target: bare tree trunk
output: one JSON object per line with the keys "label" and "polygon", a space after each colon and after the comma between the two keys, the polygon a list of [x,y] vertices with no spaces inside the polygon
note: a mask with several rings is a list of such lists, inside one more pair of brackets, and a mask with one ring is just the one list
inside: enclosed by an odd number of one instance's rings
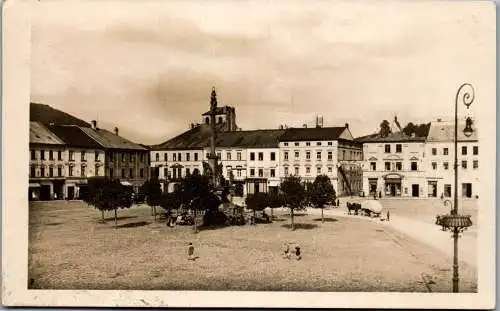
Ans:
{"label": "bare tree trunk", "polygon": [[157,220],[156,206],[153,206],[153,211],[154,221],[156,224]]}
{"label": "bare tree trunk", "polygon": [[101,217],[102,223],[106,222],[104,220],[104,210],[101,210]]}
{"label": "bare tree trunk", "polygon": [[322,219],[322,223],[324,223],[324,214],[323,213],[324,209],[322,206],[321,210],[322,214],[321,212]]}
{"label": "bare tree trunk", "polygon": [[294,225],[294,210],[295,209],[291,208],[291,230],[293,231],[295,230]]}
{"label": "bare tree trunk", "polygon": [[115,207],[114,212],[114,216],[115,228],[117,228],[117,210]]}

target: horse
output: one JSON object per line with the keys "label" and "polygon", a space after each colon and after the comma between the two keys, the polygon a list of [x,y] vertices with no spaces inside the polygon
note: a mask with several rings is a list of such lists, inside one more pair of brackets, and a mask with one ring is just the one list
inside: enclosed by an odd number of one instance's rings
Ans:
{"label": "horse", "polygon": [[360,207],[360,205],[356,203],[352,203],[348,202],[346,203],[348,211],[348,215],[351,215],[351,211],[353,211],[356,216],[358,213],[358,211]]}

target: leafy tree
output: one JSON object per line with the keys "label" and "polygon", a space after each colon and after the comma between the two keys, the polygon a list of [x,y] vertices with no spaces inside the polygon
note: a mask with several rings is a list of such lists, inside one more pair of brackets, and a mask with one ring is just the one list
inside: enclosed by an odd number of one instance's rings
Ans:
{"label": "leafy tree", "polygon": [[88,186],[87,184],[88,189],[87,193],[83,196],[82,200],[90,206],[92,206],[101,211],[101,222],[105,223],[104,218],[104,214],[105,210],[101,204],[100,206],[98,200],[102,195],[102,191],[105,182],[105,178],[101,177],[93,177],[88,179]]}
{"label": "leafy tree", "polygon": [[294,230],[294,210],[300,207],[304,199],[305,190],[301,182],[300,177],[292,176],[287,176],[281,184],[281,188],[283,192],[285,200],[285,203],[290,210],[291,214],[291,229]]}
{"label": "leafy tree", "polygon": [[196,219],[198,210],[202,210],[206,206],[210,206],[206,204],[211,202],[211,195],[209,177],[205,175],[201,175],[198,170],[194,170],[192,174],[187,176],[182,180],[181,184],[182,198],[182,202],[186,204],[193,212],[194,216],[194,231],[197,232],[197,226]]}
{"label": "leafy tree", "polygon": [[311,202],[315,208],[320,208],[321,210],[322,222],[324,222],[324,206],[335,198],[335,191],[329,177],[325,175],[318,175],[312,185],[310,192],[310,196]]}
{"label": "leafy tree", "polygon": [[392,133],[392,132],[389,121],[385,120],[384,119],[380,125],[380,129],[379,134],[381,137],[386,137],[390,134]]}
{"label": "leafy tree", "polygon": [[274,208],[277,208],[282,206],[285,205],[285,202],[283,194],[277,192],[271,191],[267,196],[267,201],[268,201],[267,205],[270,207],[271,211],[271,219],[274,217],[273,212]]}
{"label": "leafy tree", "polygon": [[266,193],[265,193],[260,192],[252,194],[248,194],[245,200],[247,207],[253,211],[254,218],[256,218],[256,212],[264,210],[267,205],[268,202]]}
{"label": "leafy tree", "polygon": [[407,135],[411,137],[413,133],[416,137],[427,137],[430,126],[430,123],[414,124],[410,122],[401,130]]}
{"label": "leafy tree", "polygon": [[161,198],[160,203],[159,205],[165,210],[169,212],[173,209],[178,210],[180,207],[182,202],[181,201],[181,196],[179,192],[179,191],[170,193],[167,192],[162,194]]}
{"label": "leafy tree", "polygon": [[155,222],[156,222],[157,218],[157,212],[156,207],[161,205],[162,196],[162,192],[161,187],[159,180],[155,179],[150,179],[152,180],[148,180],[142,185],[141,190],[145,195],[146,197],[146,203],[151,207]]}

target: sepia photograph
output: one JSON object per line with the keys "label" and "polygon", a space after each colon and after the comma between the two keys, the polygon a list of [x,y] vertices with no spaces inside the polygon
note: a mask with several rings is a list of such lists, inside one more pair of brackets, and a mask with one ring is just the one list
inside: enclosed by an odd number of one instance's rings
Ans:
{"label": "sepia photograph", "polygon": [[493,308],[495,295],[496,49],[496,19],[493,1],[384,1],[377,2],[315,1],[157,1],[38,0],[5,2],[3,9],[3,255],[3,304],[14,306],[179,307],[328,307]]}

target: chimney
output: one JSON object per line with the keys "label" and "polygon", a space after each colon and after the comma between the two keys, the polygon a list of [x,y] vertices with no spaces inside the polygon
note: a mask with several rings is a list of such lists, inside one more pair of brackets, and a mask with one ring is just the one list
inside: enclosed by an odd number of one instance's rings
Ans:
{"label": "chimney", "polygon": [[304,123],[303,126],[303,128],[307,128],[307,124]]}
{"label": "chimney", "polygon": [[438,117],[437,122],[441,122],[442,120],[443,119],[439,118]]}
{"label": "chimney", "polygon": [[348,129],[349,129],[349,124],[347,123],[345,123],[345,128]]}
{"label": "chimney", "polygon": [[96,120],[92,120],[91,123],[92,130],[93,128],[94,130],[97,129],[97,121]]}
{"label": "chimney", "polygon": [[117,137],[119,135],[119,131],[118,127],[115,127],[114,129],[114,133]]}

